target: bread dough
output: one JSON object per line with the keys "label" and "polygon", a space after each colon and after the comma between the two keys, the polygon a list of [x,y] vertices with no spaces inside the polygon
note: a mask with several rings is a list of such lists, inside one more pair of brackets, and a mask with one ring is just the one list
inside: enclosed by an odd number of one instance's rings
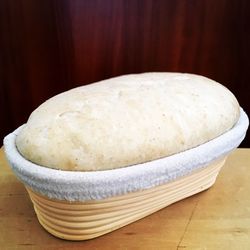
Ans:
{"label": "bread dough", "polygon": [[232,128],[239,118],[239,105],[233,94],[226,88],[220,84],[205,77],[192,74],[174,73],[143,73],[117,77],[73,89],[53,97],[37,108],[30,116],[26,124],[17,136],[16,143],[19,152],[27,159],[37,164],[51,168],[75,171],[90,171],[112,169],[143,163],[178,153],[197,146],[217,137]]}

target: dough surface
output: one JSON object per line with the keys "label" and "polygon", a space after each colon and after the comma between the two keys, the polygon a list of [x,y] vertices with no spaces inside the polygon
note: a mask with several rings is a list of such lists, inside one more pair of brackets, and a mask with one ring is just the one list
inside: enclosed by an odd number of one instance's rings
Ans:
{"label": "dough surface", "polygon": [[233,94],[226,88],[220,84],[205,77],[191,74],[177,73],[143,73],[117,77],[73,89],[55,96],[45,102],[32,112],[26,124],[17,137],[16,144],[19,151],[25,158],[37,164],[51,168],[75,171],[90,171],[112,169],[143,163],[171,155],[200,145],[219,136],[232,128],[239,118],[239,105]]}

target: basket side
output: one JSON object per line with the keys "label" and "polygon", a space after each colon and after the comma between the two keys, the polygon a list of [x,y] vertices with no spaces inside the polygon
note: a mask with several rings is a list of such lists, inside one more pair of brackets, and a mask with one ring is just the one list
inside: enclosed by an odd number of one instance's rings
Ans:
{"label": "basket side", "polygon": [[110,232],[142,218],[159,210],[173,203],[197,193],[207,189],[213,185],[219,172],[227,157],[223,158],[215,161],[208,166],[200,169],[188,175],[177,179],[171,182],[149,189],[126,194],[106,199],[100,200],[77,202],[61,201],[48,198],[31,190],[30,188],[26,188],[33,203],[36,214],[41,225],[49,232],[53,235],[60,238],[74,241],[91,239]]}

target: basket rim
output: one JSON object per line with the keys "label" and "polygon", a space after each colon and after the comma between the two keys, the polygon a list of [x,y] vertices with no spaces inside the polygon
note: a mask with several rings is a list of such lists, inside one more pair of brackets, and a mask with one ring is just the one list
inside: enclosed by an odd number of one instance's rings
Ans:
{"label": "basket rim", "polygon": [[136,191],[146,189],[169,182],[177,178],[188,174],[195,170],[206,166],[213,161],[228,154],[229,152],[238,147],[245,136],[249,123],[246,113],[240,107],[240,118],[233,128],[212,140],[191,149],[163,158],[148,162],[111,170],[91,171],[70,171],[54,169],[38,165],[26,159],[18,152],[15,141],[18,134],[22,127],[21,126],[4,138],[4,150],[11,167],[19,179],[26,185],[32,189],[51,198],[73,201],[80,200],[84,200],[101,199]]}

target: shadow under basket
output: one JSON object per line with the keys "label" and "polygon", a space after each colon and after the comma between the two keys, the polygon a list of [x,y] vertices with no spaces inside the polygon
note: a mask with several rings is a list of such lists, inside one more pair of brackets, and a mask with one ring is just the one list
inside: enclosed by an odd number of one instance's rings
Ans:
{"label": "shadow under basket", "polygon": [[173,203],[197,193],[207,189],[213,185],[219,172],[227,157],[224,157],[219,160],[214,161],[209,165],[183,177],[177,179],[171,182],[142,191],[138,191],[101,200],[96,200],[80,202],[73,202],[51,199],[35,192],[26,186],[26,188],[33,203],[36,214],[40,223],[48,232],[57,237],[69,240],[85,240],[94,238],[110,232],[142,218],[155,212]]}

